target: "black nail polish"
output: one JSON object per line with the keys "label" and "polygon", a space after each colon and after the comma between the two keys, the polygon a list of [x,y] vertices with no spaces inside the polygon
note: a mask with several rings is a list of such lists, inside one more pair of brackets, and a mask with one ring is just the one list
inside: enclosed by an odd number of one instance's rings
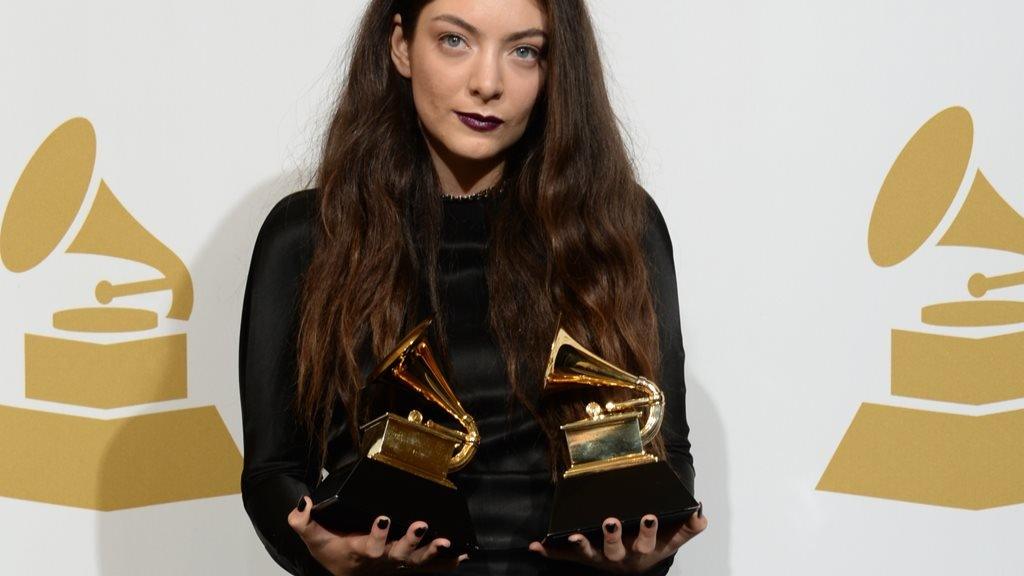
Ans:
{"label": "black nail polish", "polygon": [[297,509],[301,512],[305,511],[306,506],[306,502],[305,497],[300,497],[300,498],[296,506]]}
{"label": "black nail polish", "polygon": [[698,506],[697,515],[698,518],[702,518],[703,516],[702,511],[703,505],[701,501]]}
{"label": "black nail polish", "polygon": [[385,529],[389,526],[389,519],[387,518],[380,518],[377,523],[377,527],[382,530]]}
{"label": "black nail polish", "polygon": [[655,522],[654,519],[645,519],[643,522],[645,527],[647,528],[651,528],[653,527]]}
{"label": "black nail polish", "polygon": [[610,522],[604,525],[605,529],[609,534],[613,534],[615,533],[617,529],[617,525],[614,523]]}
{"label": "black nail polish", "polygon": [[421,526],[414,530],[414,535],[418,538],[422,538],[426,531],[426,527],[425,526]]}

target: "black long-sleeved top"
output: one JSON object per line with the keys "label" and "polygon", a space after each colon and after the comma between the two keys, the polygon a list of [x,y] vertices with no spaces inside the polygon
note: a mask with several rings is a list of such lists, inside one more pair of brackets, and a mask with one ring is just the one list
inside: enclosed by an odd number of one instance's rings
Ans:
{"label": "black long-sleeved top", "polygon": [[[456,395],[478,423],[483,442],[474,459],[452,478],[466,498],[483,551],[461,565],[456,574],[590,574],[580,566],[545,561],[526,549],[529,541],[541,539],[545,533],[553,491],[546,453],[546,441],[537,423],[523,409],[509,414],[506,369],[487,323],[488,296],[485,273],[488,233],[486,204],[493,199],[486,197],[470,199],[446,199],[438,264],[438,294],[442,303]],[[320,463],[308,437],[290,410],[296,387],[295,361],[300,277],[309,265],[313,247],[313,222],[318,194],[311,189],[286,196],[271,211],[260,230],[253,253],[244,298],[240,338],[240,387],[244,437],[244,466],[241,483],[244,506],[269,554],[292,574],[326,574],[287,523],[286,517],[301,496],[309,493],[320,477]],[[665,393],[666,407],[662,429],[670,465],[691,490],[694,477],[685,411],[684,360],[671,241],[663,217],[649,196],[650,215],[644,246],[651,278],[662,356],[656,380]],[[330,436],[330,461],[338,462],[356,458],[345,422],[340,422]],[[646,574],[665,575],[672,562],[671,556]],[[364,373],[373,367],[365,362]]]}

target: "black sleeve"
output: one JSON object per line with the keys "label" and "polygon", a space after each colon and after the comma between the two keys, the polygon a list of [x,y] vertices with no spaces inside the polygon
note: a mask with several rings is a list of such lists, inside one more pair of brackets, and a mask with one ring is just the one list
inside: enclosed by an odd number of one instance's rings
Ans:
{"label": "black sleeve", "polygon": [[693,493],[694,471],[685,404],[684,360],[685,356],[682,341],[676,278],[671,239],[663,216],[652,198],[648,195],[648,222],[644,242],[658,325],[661,359],[656,382],[663,391],[666,401],[665,414],[661,431],[666,446],[669,464],[689,490]]}
{"label": "black sleeve", "polygon": [[292,405],[296,388],[295,347],[300,279],[308,266],[312,251],[311,216],[315,195],[312,190],[291,194],[276,204],[260,229],[252,256],[243,303],[240,333],[239,378],[243,428],[244,456],[241,489],[244,506],[259,537],[275,561],[291,574],[328,574],[311,556],[303,542],[287,523],[287,516],[302,495],[307,495],[319,476],[319,463],[313,455],[309,438],[294,416]]}

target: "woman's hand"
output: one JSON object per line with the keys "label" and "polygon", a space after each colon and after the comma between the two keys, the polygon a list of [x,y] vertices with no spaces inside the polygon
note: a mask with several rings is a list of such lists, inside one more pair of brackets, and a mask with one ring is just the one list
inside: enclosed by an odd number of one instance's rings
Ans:
{"label": "woman's hand", "polygon": [[469,556],[465,554],[456,559],[436,559],[438,551],[451,545],[447,539],[437,538],[424,547],[419,547],[420,541],[427,528],[427,523],[420,521],[412,523],[404,536],[388,544],[387,539],[390,523],[388,518],[381,516],[374,521],[368,534],[341,534],[330,531],[311,519],[312,500],[304,496],[288,516],[289,525],[299,534],[313,557],[335,576],[386,574],[396,572],[405,573],[451,571]]}
{"label": "woman's hand", "polygon": [[621,524],[617,518],[607,518],[603,524],[604,541],[602,551],[595,550],[586,537],[579,533],[569,536],[570,546],[565,548],[545,548],[540,542],[532,542],[529,546],[530,550],[549,558],[576,562],[610,572],[627,574],[644,572],[674,553],[684,544],[705,529],[708,524],[708,519],[702,515],[702,503],[692,516],[674,532],[658,534],[658,521],[655,515],[647,515],[642,518],[638,535],[629,542],[623,543]]}

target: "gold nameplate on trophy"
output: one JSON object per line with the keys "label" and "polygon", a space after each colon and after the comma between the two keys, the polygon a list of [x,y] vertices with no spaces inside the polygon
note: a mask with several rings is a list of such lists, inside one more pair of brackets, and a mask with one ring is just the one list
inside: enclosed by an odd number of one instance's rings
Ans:
{"label": "gold nameplate on trophy", "polygon": [[382,462],[443,485],[454,488],[453,484],[446,477],[451,465],[452,454],[456,447],[464,442],[464,435],[441,426],[433,426],[422,424],[422,415],[414,409],[406,419],[389,412],[368,423],[362,428],[364,451],[367,457]]}
{"label": "gold nameplate on trophy", "polygon": [[640,412],[634,411],[614,415],[582,420],[561,426],[567,440],[571,464],[570,468],[564,472],[564,477],[608,470],[645,463],[658,461],[657,457],[646,453],[641,439],[639,423]]}
{"label": "gold nameplate on trophy", "polygon": [[545,544],[563,544],[573,533],[582,533],[594,542],[599,541],[602,521],[608,517],[620,518],[624,528],[635,528],[644,514],[656,514],[663,525],[687,518],[698,506],[692,495],[668,464],[645,450],[644,446],[656,438],[664,416],[665,398],[659,387],[646,377],[634,375],[613,365],[587,349],[560,328],[552,344],[541,393],[548,394],[568,389],[588,388],[623,389],[638,393],[639,397],[629,400],[599,404],[591,401],[586,407],[587,418],[560,426],[566,439],[571,464],[556,486],[553,508]]}
{"label": "gold nameplate on trophy", "polygon": [[413,329],[379,365],[367,380],[370,387],[396,386],[414,391],[418,397],[440,408],[454,419],[461,430],[442,425],[425,419],[419,410],[413,408],[406,417],[387,412],[361,426],[361,459],[330,473],[315,492],[313,512],[318,522],[332,529],[364,532],[376,516],[385,515],[391,519],[392,527],[390,534],[400,536],[413,521],[422,520],[430,526],[424,540],[446,537],[453,545],[443,553],[457,555],[478,548],[466,501],[446,475],[469,464],[480,443],[479,433],[473,417],[463,408],[444,375],[427,340],[428,319]]}

